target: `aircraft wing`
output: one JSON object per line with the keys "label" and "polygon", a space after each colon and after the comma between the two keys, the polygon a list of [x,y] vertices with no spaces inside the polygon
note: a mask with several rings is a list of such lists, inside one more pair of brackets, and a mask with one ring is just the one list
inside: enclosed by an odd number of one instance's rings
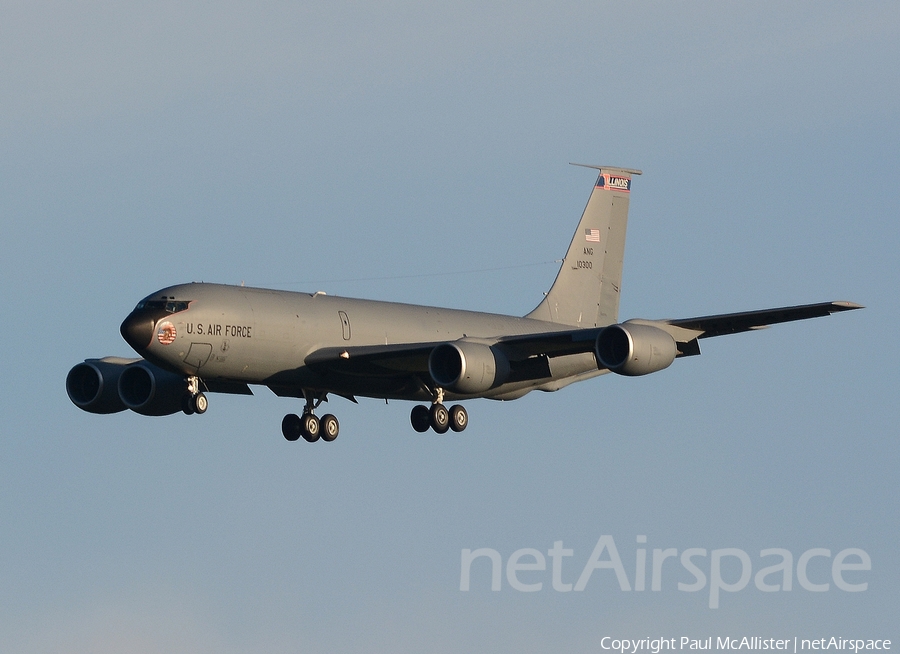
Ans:
{"label": "aircraft wing", "polygon": [[[316,350],[306,357],[305,363],[314,369],[324,372],[340,372],[358,375],[381,375],[388,376],[406,373],[428,374],[428,359],[433,349],[447,341],[436,342],[344,347],[329,347]],[[593,351],[594,340],[601,329],[593,328],[538,333],[488,339],[488,343],[504,352],[513,363],[540,355],[552,357]]]}
{"label": "aircraft wing", "polygon": [[[626,323],[649,325],[670,333],[677,342],[679,357],[700,354],[698,339],[759,329],[778,323],[826,316],[836,312],[858,309],[863,306],[850,302],[828,302],[822,303],[672,320],[631,320]],[[416,375],[428,380],[428,359],[432,350],[446,341],[438,342],[321,348],[306,357],[306,364],[322,373],[389,378]],[[520,379],[549,377],[548,359],[568,355],[593,352],[596,339],[603,327],[596,327],[503,336],[488,341],[491,346],[503,351],[513,367],[514,377]]]}
{"label": "aircraft wing", "polygon": [[[345,385],[354,382],[378,384],[379,388],[410,391],[424,388],[432,382],[429,370],[429,356],[436,347],[448,343],[446,341],[420,343],[322,348],[311,353],[305,360],[306,365],[328,380],[343,380]],[[583,329],[515,336],[510,338],[478,339],[480,343],[501,350],[509,361],[510,371],[507,381],[519,381],[551,378],[549,359],[556,356],[592,352],[598,329]]]}
{"label": "aircraft wing", "polygon": [[698,338],[703,338],[738,333],[755,329],[761,329],[773,324],[826,316],[838,312],[863,308],[860,304],[843,301],[831,302],[735,313],[665,321],[667,324],[699,332]]}
{"label": "aircraft wing", "polygon": [[[774,324],[825,316],[838,312],[863,308],[860,304],[843,301],[830,302],[682,319],[649,320],[639,319],[630,320],[626,323],[644,324],[656,327],[671,334],[678,344],[680,355],[698,354],[685,345],[697,339],[762,329]],[[546,355],[550,357],[592,351],[596,337],[603,327],[518,336],[502,337],[497,342],[506,350],[516,352],[523,356]]]}

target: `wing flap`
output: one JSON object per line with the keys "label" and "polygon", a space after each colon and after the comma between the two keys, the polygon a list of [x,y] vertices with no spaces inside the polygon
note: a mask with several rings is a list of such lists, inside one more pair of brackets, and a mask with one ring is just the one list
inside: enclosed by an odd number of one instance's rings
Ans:
{"label": "wing flap", "polygon": [[428,355],[440,342],[346,347],[330,347],[317,350],[306,357],[305,363],[315,370],[339,371],[348,374],[394,375],[400,373],[415,373],[428,372]]}

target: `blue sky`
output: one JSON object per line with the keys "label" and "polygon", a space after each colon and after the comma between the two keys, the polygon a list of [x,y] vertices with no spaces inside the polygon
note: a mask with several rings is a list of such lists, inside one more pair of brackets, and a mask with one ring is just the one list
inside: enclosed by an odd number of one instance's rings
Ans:
{"label": "blue sky", "polygon": [[[8,3],[0,4],[0,276],[5,302],[0,480],[0,649],[22,652],[599,651],[602,638],[741,636],[899,638],[898,445],[898,172],[900,164],[900,10],[895,3],[448,3],[331,3],[326,7],[281,3]],[[603,378],[509,403],[469,402],[470,427],[460,436],[414,434],[405,403],[330,401],[342,434],[333,445],[284,442],[278,424],[297,404],[260,389],[253,398],[214,395],[204,417],[93,416],[75,409],[63,391],[67,369],[84,358],[131,354],[117,327],[139,298],[165,285],[201,279],[524,315],[551,284],[595,177],[569,161],[643,168],[633,185],[621,317],[682,317],[837,299],[861,302],[866,310],[704,342],[704,354],[642,379]],[[612,535],[632,581],[636,549],[741,548],[759,571],[762,549],[810,550],[860,548],[872,557],[866,592],[827,591],[760,592],[752,583],[709,609],[709,591],[681,592],[675,584],[692,580],[672,558],[660,591],[621,592],[610,570],[597,570],[584,592],[556,593],[549,570],[520,573],[542,591],[491,590],[487,566],[474,568],[471,591],[459,591],[461,550],[492,547],[506,560],[523,547],[546,552],[559,540],[574,552],[562,575],[573,584],[601,535]],[[829,582],[828,562],[810,562],[810,578]]]}

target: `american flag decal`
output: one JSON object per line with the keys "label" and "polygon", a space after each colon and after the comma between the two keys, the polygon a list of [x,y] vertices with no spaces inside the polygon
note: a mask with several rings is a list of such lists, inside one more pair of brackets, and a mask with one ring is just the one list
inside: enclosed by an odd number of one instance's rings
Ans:
{"label": "american flag decal", "polygon": [[177,333],[174,325],[170,322],[166,321],[159,325],[157,333],[157,338],[162,345],[169,345],[176,339]]}
{"label": "american flag decal", "polygon": [[600,243],[600,233],[598,229],[585,229],[585,237],[586,241],[591,242],[595,242]]}

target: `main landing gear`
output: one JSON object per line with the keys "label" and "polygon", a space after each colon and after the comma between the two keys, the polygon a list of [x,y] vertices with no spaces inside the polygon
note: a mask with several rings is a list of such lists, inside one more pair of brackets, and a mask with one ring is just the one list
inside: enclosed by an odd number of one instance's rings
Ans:
{"label": "main landing gear", "polygon": [[319,418],[314,414],[314,410],[326,399],[324,394],[317,398],[311,394],[304,393],[306,397],[306,403],[302,416],[291,414],[285,415],[282,422],[282,432],[285,439],[292,442],[298,440],[301,436],[308,442],[314,442],[321,439],[327,442],[335,441],[339,432],[339,424],[337,418],[331,414],[327,414]]}
{"label": "main landing gear", "polygon": [[[298,441],[301,437],[308,442],[314,442],[320,439],[328,442],[335,441],[339,432],[339,424],[335,415],[327,414],[319,418],[313,413],[326,399],[326,393],[316,394],[311,391],[303,390],[306,401],[302,415],[292,414],[285,415],[282,421],[282,432],[285,439],[291,442]],[[434,398],[431,406],[417,405],[413,407],[410,416],[413,428],[418,432],[425,432],[432,428],[436,433],[442,434],[448,431],[461,432],[468,426],[468,413],[462,405],[453,405],[448,409],[443,403],[444,396],[443,389],[437,388],[434,392]]]}
{"label": "main landing gear", "polygon": [[197,414],[199,415],[205,413],[208,408],[208,400],[204,393],[200,391],[200,381],[198,377],[190,375],[187,379],[187,391],[182,400],[182,411],[187,415]]}
{"label": "main landing gear", "polygon": [[448,429],[457,432],[462,432],[468,424],[468,416],[464,407],[460,405],[454,405],[448,410],[443,403],[443,389],[436,389],[435,398],[431,407],[417,405],[411,410],[410,421],[415,431],[424,433],[430,428],[439,434],[447,433]]}

